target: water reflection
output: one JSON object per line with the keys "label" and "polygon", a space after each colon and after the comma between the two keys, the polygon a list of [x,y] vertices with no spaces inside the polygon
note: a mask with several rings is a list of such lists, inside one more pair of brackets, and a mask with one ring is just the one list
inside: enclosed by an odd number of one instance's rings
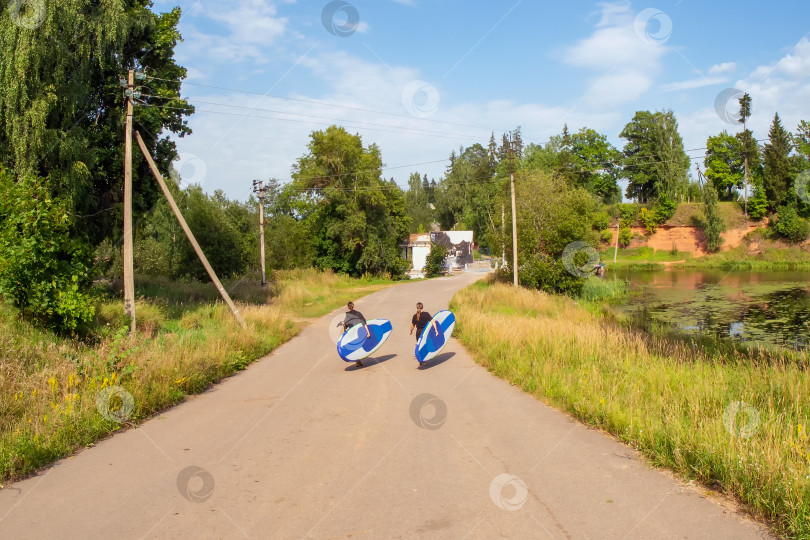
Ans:
{"label": "water reflection", "polygon": [[713,271],[669,271],[665,272],[623,272],[618,277],[629,281],[637,294],[620,309],[644,325],[653,322],[666,324],[688,333],[697,333],[748,342],[764,343],[799,349],[807,348],[810,341],[810,274],[803,272],[735,272]]}

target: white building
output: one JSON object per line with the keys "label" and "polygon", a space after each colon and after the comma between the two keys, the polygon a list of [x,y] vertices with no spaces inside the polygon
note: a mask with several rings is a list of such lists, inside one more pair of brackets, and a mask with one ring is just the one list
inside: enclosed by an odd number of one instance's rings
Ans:
{"label": "white building", "polygon": [[409,236],[408,242],[402,244],[404,258],[410,260],[412,264],[411,277],[423,277],[427,257],[430,252],[432,242],[448,249],[448,256],[445,262],[448,270],[464,268],[465,264],[473,262],[473,231],[435,231],[428,233],[413,234]]}

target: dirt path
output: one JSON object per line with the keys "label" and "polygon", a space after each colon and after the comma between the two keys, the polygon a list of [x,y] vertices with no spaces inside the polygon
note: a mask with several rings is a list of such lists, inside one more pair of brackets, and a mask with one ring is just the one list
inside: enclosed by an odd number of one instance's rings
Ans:
{"label": "dirt path", "polygon": [[430,313],[446,307],[453,293],[481,275],[466,275],[392,287],[356,302],[366,317],[389,317],[395,333],[370,364],[360,370],[338,359],[328,332],[335,313],[317,320],[294,339],[243,372],[158,417],[61,462],[41,475],[0,491],[0,538],[140,539],[145,538],[549,538],[768,538],[765,529],[704,498],[698,490],[681,484],[644,464],[632,450],[548,407],[477,366],[456,340],[428,367],[420,370],[412,357],[414,340],[407,332],[415,301],[422,300]]}

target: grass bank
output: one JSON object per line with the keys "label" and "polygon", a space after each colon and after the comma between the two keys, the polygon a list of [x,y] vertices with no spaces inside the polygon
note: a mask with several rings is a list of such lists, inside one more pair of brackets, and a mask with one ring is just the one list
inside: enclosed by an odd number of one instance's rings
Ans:
{"label": "grass bank", "polygon": [[105,286],[99,292],[98,314],[90,336],[84,341],[63,339],[37,329],[19,319],[15,311],[0,302],[0,484],[26,477],[37,469],[183,400],[188,395],[200,392],[265,355],[298,333],[297,320],[323,315],[353,299],[391,285],[389,281],[377,279],[358,280],[312,270],[278,272],[265,292],[254,279],[238,280],[224,284],[232,292],[248,327],[244,330],[237,325],[226,306],[217,300],[217,292],[211,284],[143,280],[138,282],[136,303],[138,330],[136,338],[128,338],[121,303]]}
{"label": "grass bank", "polygon": [[753,255],[745,244],[733,249],[693,259],[690,253],[658,250],[654,254],[652,248],[645,247],[626,249],[624,254],[620,249],[616,264],[613,260],[613,250],[609,249],[602,252],[602,260],[606,262],[608,269],[621,270],[662,271],[672,269],[688,269],[692,270],[709,269],[719,269],[729,271],[781,271],[810,270],[810,254],[805,247],[768,243],[763,243],[759,251]]}
{"label": "grass bank", "polygon": [[697,347],[681,340],[640,333],[576,304],[572,299],[507,286],[478,283],[456,294],[451,305],[458,319],[457,336],[488,370],[550,404],[571,413],[584,422],[611,433],[644,453],[654,464],[670,468],[686,478],[695,479],[737,498],[756,516],[773,524],[778,532],[796,538],[810,538],[810,381],[807,354],[765,352],[745,356],[730,350]]}

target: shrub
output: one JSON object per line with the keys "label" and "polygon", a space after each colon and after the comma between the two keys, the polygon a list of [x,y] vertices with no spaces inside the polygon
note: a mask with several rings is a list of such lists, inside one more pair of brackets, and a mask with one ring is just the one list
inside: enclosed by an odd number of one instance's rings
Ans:
{"label": "shrub", "polygon": [[677,209],[677,203],[669,198],[666,194],[661,194],[654,204],[653,211],[659,223],[663,223],[673,217]]}
{"label": "shrub", "polygon": [[628,204],[624,203],[619,206],[619,211],[621,218],[621,227],[628,227],[636,223],[638,216],[640,208],[637,204]]}
{"label": "shrub", "polygon": [[747,206],[747,211],[750,218],[758,220],[763,218],[767,214],[769,203],[766,195],[764,189],[760,188],[756,188],[754,195],[748,199]]}
{"label": "shrub", "polygon": [[628,227],[621,227],[619,234],[619,243],[620,247],[626,247],[630,244],[632,237],[632,230]]}
{"label": "shrub", "polygon": [[545,254],[533,254],[520,266],[519,275],[520,284],[528,288],[538,289],[550,293],[577,295],[581,293],[585,280],[568,272],[560,259],[555,259]]}
{"label": "shrub", "polygon": [[776,215],[776,220],[773,224],[773,230],[779,235],[787,239],[792,243],[800,243],[807,239],[810,234],[810,223],[805,219],[800,217],[797,212],[796,207],[792,205],[780,206]]}
{"label": "shrub", "polygon": [[597,230],[601,230],[608,229],[610,225],[610,216],[604,212],[599,212],[595,217],[593,223],[593,228]]}
{"label": "shrub", "polygon": [[49,196],[47,188],[37,179],[24,179],[16,183],[0,170],[0,293],[36,323],[59,332],[73,332],[93,318],[94,308],[86,291],[90,284],[90,252],[86,245],[71,234],[69,217],[64,203]]}
{"label": "shrub", "polygon": [[435,243],[432,243],[430,252],[426,260],[425,271],[425,276],[429,278],[443,275],[446,270],[445,263],[445,259],[448,253],[447,249]]}
{"label": "shrub", "polygon": [[712,184],[708,179],[704,193],[704,212],[706,219],[703,227],[706,238],[708,251],[713,252],[718,251],[724,242],[722,234],[726,229],[725,224],[718,211],[718,198],[717,193]]}
{"label": "shrub", "polygon": [[600,235],[602,242],[606,243],[610,244],[609,243],[613,242],[614,235],[613,231],[609,229],[606,229],[601,231]]}
{"label": "shrub", "polygon": [[649,234],[654,234],[657,230],[657,228],[659,221],[658,215],[653,211],[646,208],[641,208],[638,217],[639,221],[642,223]]}

